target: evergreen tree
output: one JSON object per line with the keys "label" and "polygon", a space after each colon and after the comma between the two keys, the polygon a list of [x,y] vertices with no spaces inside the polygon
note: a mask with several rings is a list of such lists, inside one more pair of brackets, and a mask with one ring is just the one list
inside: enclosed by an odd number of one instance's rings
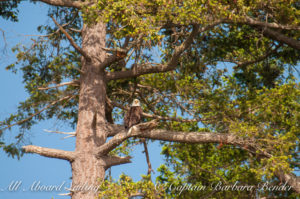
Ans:
{"label": "evergreen tree", "polygon": [[[17,46],[12,50],[17,53],[17,61],[6,67],[12,72],[23,72],[23,78],[29,98],[20,104],[17,111],[1,122],[1,134],[18,126],[21,132],[16,138],[16,143],[8,145],[1,143],[1,147],[11,155],[21,155],[20,141],[35,123],[51,118],[66,121],[76,129],[76,151],[66,151],[30,145],[22,146],[24,151],[39,154],[43,156],[67,160],[71,163],[73,185],[85,183],[97,186],[101,180],[99,196],[94,191],[71,190],[72,198],[117,198],[139,196],[150,198],[172,197],[179,198],[212,197],[235,198],[260,195],[284,197],[295,197],[300,191],[300,182],[293,171],[298,168],[300,97],[299,85],[295,79],[300,51],[299,2],[291,0],[283,1],[226,1],[216,0],[212,1],[128,0],[85,0],[38,0],[50,5],[48,15],[54,23],[39,26],[38,30],[48,36],[33,40],[32,46]],[[143,143],[146,152],[148,139],[164,141],[163,152],[168,162],[160,168],[161,174],[158,180],[162,183],[173,183],[173,187],[189,183],[201,186],[207,186],[220,182],[231,185],[238,181],[241,185],[255,185],[268,181],[275,185],[286,182],[292,188],[287,191],[272,191],[259,189],[234,191],[208,190],[196,192],[157,188],[150,180],[150,176],[145,176],[141,182],[134,182],[127,176],[121,176],[120,181],[105,180],[105,171],[115,165],[130,163],[129,149],[136,143]],[[146,122],[138,125],[128,133],[122,125],[113,124],[123,119],[122,113],[127,110],[133,98],[139,98],[142,103]],[[18,1],[5,1],[1,2],[1,16],[6,19],[16,20]],[[227,71],[221,67],[224,62],[234,67]],[[149,162],[148,174],[151,175],[151,163]]]}

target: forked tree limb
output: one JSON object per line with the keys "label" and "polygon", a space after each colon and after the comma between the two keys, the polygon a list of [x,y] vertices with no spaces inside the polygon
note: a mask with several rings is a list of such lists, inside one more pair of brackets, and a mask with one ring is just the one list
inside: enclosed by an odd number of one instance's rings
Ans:
{"label": "forked tree limb", "polygon": [[66,151],[57,149],[47,148],[38,146],[30,145],[29,145],[21,147],[26,151],[24,152],[30,153],[34,153],[38,154],[42,156],[53,158],[56,158],[70,161],[71,162],[75,159],[76,155],[75,156],[75,152],[70,151]]}
{"label": "forked tree limb", "polygon": [[133,157],[129,156],[124,157],[114,156],[105,156],[103,157],[102,157],[106,164],[105,167],[107,169],[113,166],[124,164],[131,163],[131,158]]}
{"label": "forked tree limb", "polygon": [[100,146],[98,150],[97,150],[95,155],[100,158],[101,157],[108,154],[108,153],[114,149],[118,146],[128,138],[130,137],[128,133],[125,131],[122,132],[117,134],[114,137],[104,144]]}
{"label": "forked tree limb", "polygon": [[[140,132],[145,130],[147,131],[152,129],[158,125],[158,124],[157,120],[152,120],[152,121],[144,123],[141,123],[132,127],[128,130],[125,130],[123,125],[122,130],[123,128],[123,130],[115,135],[107,142],[101,146],[99,148],[96,152],[95,154],[97,157],[101,157],[104,156],[114,149],[127,139],[134,136],[137,133],[135,132]],[[115,131],[120,130],[119,126]]]}

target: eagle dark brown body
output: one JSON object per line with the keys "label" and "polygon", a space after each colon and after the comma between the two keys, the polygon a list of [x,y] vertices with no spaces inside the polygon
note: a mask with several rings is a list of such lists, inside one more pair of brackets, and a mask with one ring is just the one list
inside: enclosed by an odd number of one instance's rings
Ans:
{"label": "eagle dark brown body", "polygon": [[133,126],[140,123],[142,118],[142,114],[143,112],[141,107],[139,106],[131,106],[129,110],[126,114],[124,119],[124,123],[125,129],[129,129]]}

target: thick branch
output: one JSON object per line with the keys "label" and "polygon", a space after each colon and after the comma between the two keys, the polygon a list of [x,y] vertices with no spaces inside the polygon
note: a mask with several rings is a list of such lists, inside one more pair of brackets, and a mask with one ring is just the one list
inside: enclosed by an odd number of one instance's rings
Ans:
{"label": "thick branch", "polygon": [[187,38],[181,45],[176,47],[172,56],[170,60],[167,64],[161,64],[154,66],[152,65],[154,64],[147,64],[143,66],[145,67],[139,66],[141,67],[132,67],[133,69],[132,70],[111,72],[107,73],[107,80],[112,80],[130,78],[137,77],[141,75],[152,73],[157,73],[170,71],[175,69],[177,65],[180,56],[192,43],[194,38],[201,32],[207,31],[208,30],[221,23],[222,22],[221,20],[200,29],[198,25],[194,25],[193,29],[189,36]]}
{"label": "thick branch", "polygon": [[[164,130],[154,130],[150,131],[146,131],[134,132],[131,136],[143,138],[147,138],[159,140],[179,142],[186,143],[218,143],[222,142],[228,144],[239,146],[247,145],[247,140],[243,140],[234,135],[230,134],[224,134],[208,132],[192,132],[188,133],[182,132],[176,132]],[[300,179],[292,173],[288,174],[282,171],[275,173],[277,177],[283,181],[287,182],[297,193],[300,193]],[[262,153],[265,157],[269,157],[269,154]]]}
{"label": "thick branch", "polygon": [[292,173],[288,174],[287,174],[282,171],[278,171],[280,172],[276,172],[276,176],[282,181],[287,182],[287,184],[291,186],[293,189],[294,190],[298,193],[300,193],[300,179]]}
{"label": "thick branch", "polygon": [[105,168],[107,169],[113,166],[124,164],[131,163],[131,158],[133,157],[129,156],[125,157],[113,156],[106,156],[102,157],[104,160],[106,164]]}
{"label": "thick branch", "polygon": [[150,131],[145,131],[135,132],[131,135],[134,137],[146,138],[158,140],[169,141],[173,142],[190,143],[219,143],[221,142],[234,145],[243,145],[244,141],[243,141],[236,136],[232,134],[219,133],[209,132],[179,132],[164,130],[154,130]]}
{"label": "thick branch", "polygon": [[107,154],[119,145],[128,138],[129,138],[129,134],[125,131],[126,132],[119,133],[117,134],[111,139],[106,143],[99,147],[98,151],[96,152],[96,156],[99,157],[100,157]]}
{"label": "thick branch", "polygon": [[47,157],[62,159],[70,161],[73,161],[75,158],[75,153],[71,151],[67,151],[55,149],[42,147],[31,145],[27,145],[29,146],[23,146],[23,149],[28,153],[34,153]]}
{"label": "thick branch", "polygon": [[[134,137],[132,136],[134,132],[138,132],[148,129],[146,130],[150,130],[157,126],[157,122],[156,120],[152,120],[152,121],[144,123],[139,124],[132,127],[128,130],[128,132],[123,128],[124,129],[122,132],[118,133],[111,139],[106,143],[99,147],[99,148],[96,152],[96,156],[99,157],[103,156],[107,154],[122,143],[124,141],[130,137]],[[119,131],[119,128],[118,129]]]}
{"label": "thick branch", "polygon": [[110,137],[114,136],[119,133],[125,133],[127,132],[124,127],[123,125],[113,124],[108,124],[108,135],[106,136]]}
{"label": "thick branch", "polygon": [[262,31],[265,36],[282,43],[286,44],[291,47],[295,49],[300,50],[300,41],[298,41],[290,37],[286,36],[283,34],[277,31],[272,30],[268,28],[264,28],[266,29],[262,29]]}
{"label": "thick branch", "polygon": [[64,28],[51,16],[51,17],[53,21],[67,38],[71,44],[75,49],[77,51],[88,61],[92,60],[91,59],[89,55],[76,44],[76,43]]}
{"label": "thick branch", "polygon": [[240,23],[243,23],[249,25],[265,27],[272,28],[280,29],[285,30],[300,30],[300,27],[298,26],[282,25],[283,24],[273,23],[275,22],[271,23],[259,21],[247,16],[245,16],[245,20],[244,20]]}
{"label": "thick branch", "polygon": [[132,47],[128,47],[129,42],[130,38],[131,37],[126,37],[123,45],[122,48],[118,48],[114,49],[103,48],[103,50],[109,51],[113,52],[113,54],[108,56],[100,65],[99,67],[102,68],[102,69],[107,67],[114,63],[119,61],[123,59],[127,56],[128,52],[131,48]]}
{"label": "thick branch", "polygon": [[123,59],[125,58],[121,56],[117,56],[117,54],[115,53],[113,54],[108,57],[100,64],[99,68],[105,68],[110,65],[114,63]]}

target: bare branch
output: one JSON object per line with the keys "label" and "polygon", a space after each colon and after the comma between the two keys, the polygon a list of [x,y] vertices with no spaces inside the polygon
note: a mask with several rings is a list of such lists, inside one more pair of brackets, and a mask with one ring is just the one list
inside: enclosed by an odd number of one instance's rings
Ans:
{"label": "bare branch", "polygon": [[136,132],[132,133],[133,138],[134,137],[147,138],[151,139],[167,141],[175,142],[188,143],[219,143],[221,142],[237,146],[242,146],[245,142],[236,136],[232,134],[219,133],[209,132],[179,132],[164,130],[151,130],[153,131]]}
{"label": "bare branch", "polygon": [[34,153],[47,157],[62,159],[70,161],[72,161],[74,160],[76,156],[74,152],[70,151],[67,151],[55,149],[42,147],[31,145],[27,145],[29,146],[25,146],[21,147],[26,151],[24,152],[30,153]]}
{"label": "bare branch", "polygon": [[78,80],[74,80],[70,82],[59,83],[61,84],[56,84],[55,86],[47,87],[38,87],[38,90],[48,90],[54,88],[62,87],[63,86],[70,85],[79,86],[79,82]]}
{"label": "bare branch", "polygon": [[70,30],[74,32],[81,33],[82,31],[82,29],[78,30],[80,29],[68,28]]}
{"label": "bare branch", "polygon": [[71,196],[71,195],[70,191],[69,193],[63,193],[57,195],[64,196]]}
{"label": "bare branch", "polygon": [[71,44],[75,49],[76,50],[88,61],[92,60],[91,59],[86,52],[79,47],[69,34],[54,18],[52,15],[51,17],[53,21],[67,38]]}
{"label": "bare branch", "polygon": [[145,154],[148,167],[147,175],[150,175],[153,170],[152,171],[152,166],[150,161],[148,149],[146,141],[143,137],[141,140],[143,144],[144,148],[144,150]]}
{"label": "bare branch", "polygon": [[1,33],[2,31],[2,35],[4,42],[4,48],[3,48],[5,52],[7,45],[7,43],[5,35],[5,31],[4,30],[0,28]]}
{"label": "bare branch", "polygon": [[61,139],[65,139],[71,137],[75,137],[76,136],[76,132],[68,132],[54,131],[49,130],[45,129],[43,130],[46,132],[53,133],[64,134],[69,135]]}
{"label": "bare branch", "polygon": [[45,132],[52,133],[65,134],[70,135],[74,135],[77,133],[75,132],[67,132],[55,131],[44,129]]}
{"label": "bare branch", "polygon": [[105,169],[107,169],[113,166],[120,165],[120,164],[124,164],[131,163],[131,158],[133,157],[129,156],[125,157],[113,156],[106,156],[102,157],[104,160],[106,164]]}

